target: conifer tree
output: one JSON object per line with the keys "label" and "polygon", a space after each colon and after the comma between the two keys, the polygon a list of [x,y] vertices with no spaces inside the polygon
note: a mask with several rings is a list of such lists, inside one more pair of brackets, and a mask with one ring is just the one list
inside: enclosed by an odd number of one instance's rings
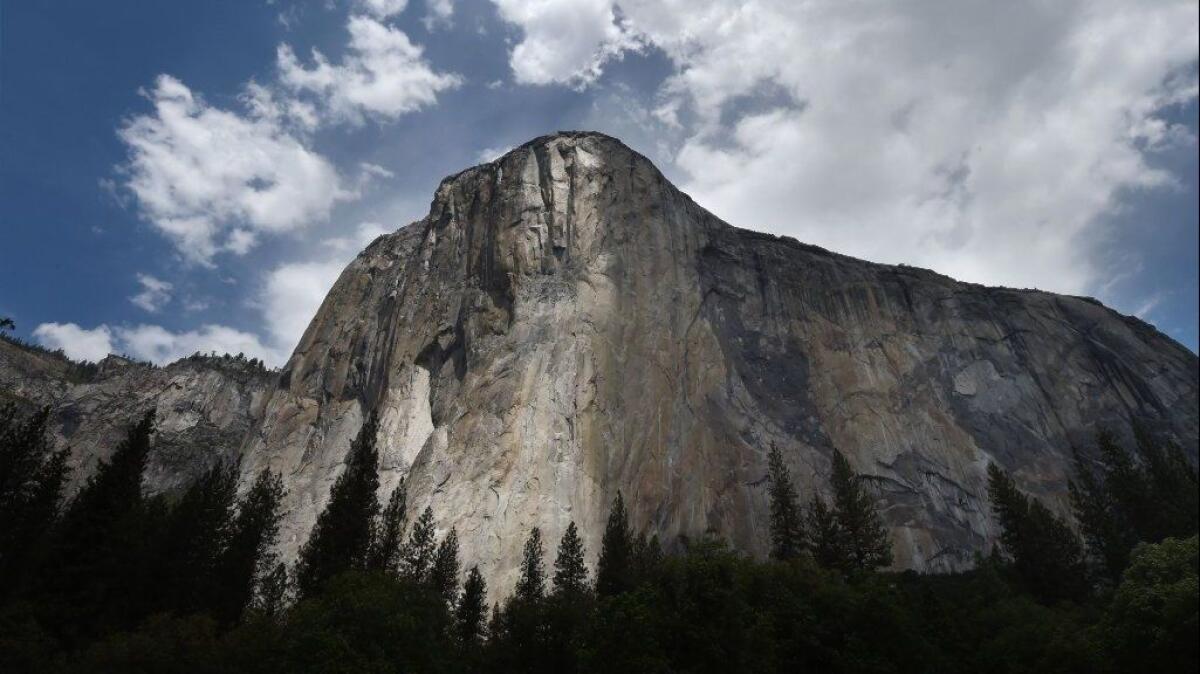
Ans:
{"label": "conifer tree", "polygon": [[407,488],[403,477],[393,491],[382,513],[374,535],[367,566],[371,569],[391,573],[397,572],[402,545],[407,503]]}
{"label": "conifer tree", "polygon": [[575,523],[571,521],[560,541],[556,558],[554,563],[555,571],[553,578],[554,591],[555,595],[574,597],[586,593],[589,588],[587,580],[588,571],[584,561],[584,549],[582,541],[579,536]]}
{"label": "conifer tree", "polygon": [[436,551],[435,528],[433,517],[432,508],[427,506],[413,526],[409,538],[402,551],[401,555],[402,575],[416,582],[427,582],[433,564]]}
{"label": "conifer tree", "polygon": [[448,605],[453,606],[458,593],[459,557],[459,546],[457,532],[453,527],[439,546],[435,555],[430,575],[431,584],[438,594],[444,598]]}
{"label": "conifer tree", "polygon": [[150,448],[154,429],[154,411],[149,411],[133,424],[108,461],[102,461],[68,506],[53,535],[54,545],[44,576],[57,600],[74,606],[72,629],[87,631],[101,627],[129,626],[143,615],[157,597],[145,581],[153,571],[151,549],[155,542],[154,534],[165,513],[161,498],[146,502],[142,494],[142,476]]}
{"label": "conifer tree", "polygon": [[163,551],[159,562],[164,585],[160,590],[165,608],[181,614],[201,611],[209,607],[223,585],[219,565],[229,539],[234,511],[237,480],[237,465],[220,462],[201,475],[185,492],[168,516]]}
{"label": "conifer tree", "polygon": [[52,453],[46,432],[50,408],[45,408],[24,419],[19,418],[15,405],[0,406],[0,596],[18,582],[36,544],[50,528],[57,516],[66,474],[67,450]]}
{"label": "conifer tree", "polygon": [[481,642],[484,635],[484,622],[487,610],[486,597],[486,583],[477,566],[473,566],[468,573],[462,592],[455,610],[455,620],[457,635],[464,645],[477,645]]}
{"label": "conifer tree", "polygon": [[530,603],[535,602],[543,598],[545,593],[544,552],[540,529],[536,527],[531,529],[530,534],[524,546],[521,567],[521,574],[516,586],[515,597],[519,600]]}
{"label": "conifer tree", "polygon": [[266,607],[274,611],[275,594],[286,591],[287,573],[274,550],[278,537],[281,514],[280,506],[285,493],[281,476],[265,467],[258,475],[248,492],[237,504],[237,511],[230,528],[229,542],[220,561],[221,586],[215,597],[214,616],[225,625],[236,621],[255,596],[257,585],[260,594],[266,598]]}
{"label": "conifer tree", "polygon": [[297,589],[302,597],[311,596],[333,577],[347,570],[363,567],[370,549],[375,519],[379,506],[376,494],[378,487],[377,416],[372,412],[360,430],[349,451],[346,466],[333,485],[327,506],[318,518],[309,539],[301,550],[296,572]]}
{"label": "conifer tree", "polygon": [[611,509],[602,541],[596,576],[596,591],[600,596],[613,596],[632,589],[632,556],[633,538],[622,495],[619,491]]}
{"label": "conifer tree", "polygon": [[843,537],[835,515],[820,495],[814,495],[808,508],[807,518],[810,546],[815,561],[824,568],[844,570],[846,555],[844,548]]}
{"label": "conifer tree", "polygon": [[1079,451],[1075,449],[1074,456],[1076,476],[1069,483],[1069,493],[1073,509],[1091,556],[1109,583],[1119,583],[1121,575],[1128,564],[1130,553],[1137,542],[1136,532],[1105,488],[1103,477],[1098,477],[1085,463]]}
{"label": "conifer tree", "polygon": [[1082,599],[1088,592],[1082,547],[1071,528],[1038,501],[1026,496],[1018,490],[1011,477],[994,463],[988,467],[989,493],[993,509],[1003,530],[1001,541],[1006,551],[1013,559],[1015,569],[1033,593],[1046,600],[1069,599]]}
{"label": "conifer tree", "polygon": [[768,457],[770,509],[771,557],[778,560],[785,560],[797,558],[805,548],[803,516],[790,476],[790,472],[785,463],[781,452],[773,445]]}
{"label": "conifer tree", "polygon": [[859,476],[855,474],[843,454],[835,449],[831,482],[834,494],[834,512],[842,538],[844,558],[844,568],[851,571],[865,571],[891,564],[892,553],[887,531],[874,507],[874,501],[862,486]]}
{"label": "conifer tree", "polygon": [[254,614],[271,618],[275,617],[281,614],[287,603],[291,584],[286,564],[279,562],[271,569],[262,575],[252,598],[246,607]]}

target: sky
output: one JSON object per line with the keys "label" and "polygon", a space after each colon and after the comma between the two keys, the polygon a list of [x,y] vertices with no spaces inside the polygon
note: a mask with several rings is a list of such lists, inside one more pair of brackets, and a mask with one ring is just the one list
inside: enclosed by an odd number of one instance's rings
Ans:
{"label": "sky", "polygon": [[205,0],[201,2],[0,0],[0,315],[13,318],[18,336],[90,361],[113,351],[162,364],[197,351],[239,352],[277,366],[285,362],[337,274],[369,240],[423,217],[439,179],[545,133],[568,129],[605,131],[652,159],[674,183],[715,214],[736,226],[784,235],[868,260],[927,267],[965,281],[1093,296],[1119,311],[1139,317],[1196,351],[1198,288],[1197,60],[1200,37],[1197,1],[1117,0],[827,0]]}

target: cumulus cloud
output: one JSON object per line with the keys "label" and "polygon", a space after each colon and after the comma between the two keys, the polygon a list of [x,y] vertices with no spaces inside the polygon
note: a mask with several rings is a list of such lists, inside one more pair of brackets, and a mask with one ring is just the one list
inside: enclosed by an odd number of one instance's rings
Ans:
{"label": "cumulus cloud", "polygon": [[210,106],[176,78],[161,74],[152,90],[144,93],[154,106],[154,113],[132,117],[117,132],[128,148],[128,163],[122,168],[126,187],[135,195],[142,215],[172,240],[185,259],[208,266],[219,251],[243,254],[254,244],[258,233],[275,233],[293,230],[327,218],[334,203],[353,195],[342,188],[338,173],[326,159],[308,148],[281,123],[278,109],[266,107],[268,99],[252,87],[248,91],[248,115]]}
{"label": "cumulus cloud", "polygon": [[426,15],[422,20],[427,30],[431,31],[440,25],[447,26],[451,24],[454,11],[454,0],[426,0]]}
{"label": "cumulus cloud", "polygon": [[137,280],[143,290],[129,298],[132,303],[150,313],[155,313],[170,301],[173,285],[148,274],[137,273]]}
{"label": "cumulus cloud", "polygon": [[517,83],[542,85],[560,83],[586,86],[599,76],[605,63],[626,51],[637,48],[639,44],[629,26],[619,20],[615,3],[610,0],[545,0],[533,3],[522,0],[493,0],[503,20],[521,27],[523,36],[510,53],[510,65]]}
{"label": "cumulus cloud", "polygon": [[381,19],[385,19],[403,12],[407,8],[408,0],[359,0],[358,5],[368,13],[377,18]]}
{"label": "cumulus cloud", "polygon": [[310,68],[301,63],[289,45],[280,45],[276,53],[280,84],[297,96],[311,95],[325,115],[333,121],[359,125],[368,117],[387,121],[434,104],[440,92],[460,86],[462,79],[457,74],[436,72],[424,58],[422,48],[411,42],[405,33],[367,16],[352,16],[347,25],[350,36],[347,53],[340,64],[332,64],[319,50],[312,53],[314,65]]}
{"label": "cumulus cloud", "polygon": [[205,325],[197,330],[173,332],[157,325],[139,325],[132,327],[101,325],[91,329],[83,328],[74,323],[43,323],[32,332],[37,341],[47,348],[62,349],[66,355],[76,360],[99,361],[112,352],[160,364],[169,363],[197,352],[205,353],[232,354],[242,353],[248,358],[257,358],[269,364],[280,364],[287,356],[278,349],[265,344],[254,334],[215,324]]}
{"label": "cumulus cloud", "polygon": [[74,323],[44,323],[35,328],[32,334],[41,345],[51,349],[60,349],[69,357],[76,360],[91,361],[98,361],[114,351],[112,331],[104,325],[92,330],[82,328]]}
{"label": "cumulus cloud", "polygon": [[681,186],[714,212],[737,225],[780,233],[871,260],[924,265],[970,281],[1085,293],[1104,282],[1101,267],[1109,220],[1125,192],[1173,185],[1173,178],[1147,159],[1154,151],[1196,142],[1186,128],[1163,121],[1164,108],[1196,100],[1197,18],[1194,1],[1135,3],[1103,0],[1001,3],[940,0],[888,4],[843,2],[628,0],[618,3],[601,0],[556,0],[530,7],[508,0],[493,0],[504,19],[520,27],[525,37],[510,57],[518,81],[540,83],[593,79],[604,64],[591,55],[614,52],[630,42],[654,45],[672,61],[675,72],[661,85],[654,115],[676,139],[675,163],[685,177]]}

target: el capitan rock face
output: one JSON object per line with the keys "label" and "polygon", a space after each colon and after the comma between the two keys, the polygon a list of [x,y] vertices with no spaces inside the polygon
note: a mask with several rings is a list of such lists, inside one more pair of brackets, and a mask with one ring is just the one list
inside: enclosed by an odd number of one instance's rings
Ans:
{"label": "el capitan rock face", "polygon": [[622,490],[636,526],[658,535],[668,547],[711,531],[756,554],[765,553],[768,537],[766,457],[771,444],[781,447],[804,499],[826,488],[832,450],[838,447],[877,489],[900,567],[943,571],[965,566],[998,537],[986,498],[986,464],[993,460],[1012,472],[1022,487],[1064,510],[1072,444],[1087,445],[1098,428],[1126,429],[1133,419],[1181,443],[1194,459],[1197,447],[1197,357],[1149,326],[1086,299],[965,284],[929,271],[863,262],[789,240],[730,227],[674,188],[649,161],[608,136],[566,132],[537,139],[499,159],[442,181],[426,218],[376,240],[345,270],[316,315],[241,447],[245,477],[267,465],[282,472],[289,491],[283,548],[292,554],[305,539],[368,411],[379,412],[383,500],[402,475],[408,475],[410,515],[431,504],[442,532],[456,526],[466,564],[478,563],[498,593],[511,589],[527,530],[537,525],[553,543],[572,519],[579,523],[593,564],[610,502]]}

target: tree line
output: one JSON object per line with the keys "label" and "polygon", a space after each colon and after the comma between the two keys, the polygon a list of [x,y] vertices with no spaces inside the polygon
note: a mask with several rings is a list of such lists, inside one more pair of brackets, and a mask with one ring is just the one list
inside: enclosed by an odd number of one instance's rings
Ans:
{"label": "tree line", "polygon": [[24,417],[7,407],[0,412],[0,665],[4,671],[272,672],[276,671],[517,672],[949,672],[1195,670],[1197,548],[1195,470],[1178,447],[1157,445],[1141,433],[1135,453],[1127,454],[1108,436],[1100,437],[1098,453],[1078,455],[1071,496],[1079,531],[1024,492],[998,466],[989,467],[989,497],[1003,531],[1000,546],[968,572],[940,575],[889,572],[891,545],[867,483],[838,451],[832,454],[828,497],[800,498],[780,450],[769,452],[770,559],[756,560],[736,552],[714,534],[687,541],[676,554],[665,554],[657,538],[636,530],[619,491],[609,513],[593,574],[580,532],[572,521],[549,555],[540,528],[528,531],[517,581],[512,588],[489,588],[477,566],[464,569],[454,528],[440,537],[430,506],[410,521],[404,480],[381,502],[376,418],[367,418],[294,565],[275,557],[283,487],[281,477],[266,470],[238,497],[236,465],[218,464],[177,497],[144,496],[140,477],[152,442],[153,414],[139,420],[71,500],[60,504],[67,477],[66,453],[52,451],[46,435],[47,411]]}

